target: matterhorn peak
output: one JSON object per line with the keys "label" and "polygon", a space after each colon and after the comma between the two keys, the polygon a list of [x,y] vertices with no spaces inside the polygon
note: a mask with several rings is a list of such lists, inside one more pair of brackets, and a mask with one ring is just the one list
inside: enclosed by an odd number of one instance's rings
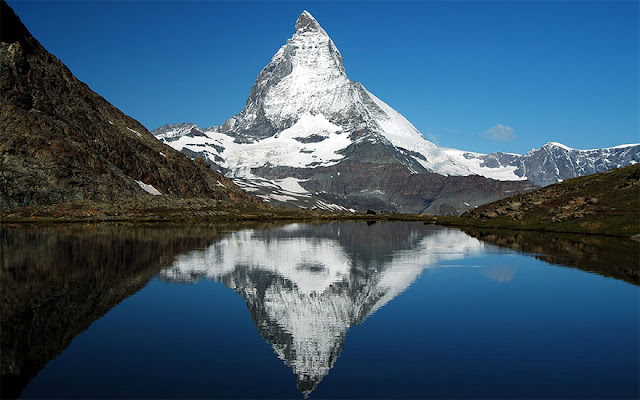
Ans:
{"label": "matterhorn peak", "polygon": [[320,32],[326,34],[326,32],[324,31],[316,20],[308,11],[304,10],[298,18],[296,22],[295,29],[296,27],[296,33],[313,32]]}

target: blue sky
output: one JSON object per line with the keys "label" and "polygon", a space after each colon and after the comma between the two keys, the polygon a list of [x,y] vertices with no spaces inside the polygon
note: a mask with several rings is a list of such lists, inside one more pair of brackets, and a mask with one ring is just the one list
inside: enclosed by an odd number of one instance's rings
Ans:
{"label": "blue sky", "polygon": [[251,87],[261,69],[294,32],[295,19],[305,8],[312,13],[341,50],[350,79],[360,81],[366,88],[408,118],[428,139],[447,147],[482,152],[501,151],[523,153],[548,141],[559,141],[571,147],[586,149],[640,142],[639,2],[560,2],[550,1],[518,2],[350,1],[301,2],[195,1],[8,1],[33,35],[69,67],[74,74],[109,101],[151,130],[166,123],[193,122],[203,127],[218,125],[242,110]]}

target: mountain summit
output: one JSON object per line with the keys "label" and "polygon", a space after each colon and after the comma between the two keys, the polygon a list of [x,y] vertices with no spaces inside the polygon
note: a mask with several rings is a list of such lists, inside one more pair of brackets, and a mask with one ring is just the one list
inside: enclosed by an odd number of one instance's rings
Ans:
{"label": "mountain summit", "polygon": [[296,22],[295,29],[296,27],[296,33],[309,32],[323,32],[326,36],[326,33],[315,19],[309,12],[305,10],[298,18]]}
{"label": "mountain summit", "polygon": [[293,126],[306,116],[316,117],[316,123],[302,127],[304,131],[317,131],[317,126],[327,121],[333,125],[338,124],[332,129],[347,128],[362,122],[361,109],[358,98],[360,87],[348,79],[341,54],[331,39],[312,16],[306,11],[301,14],[296,23],[296,32],[278,51],[267,66],[261,71],[251,91],[245,107],[238,115],[230,119],[221,127],[220,131],[235,137],[241,141],[250,142],[275,135]]}

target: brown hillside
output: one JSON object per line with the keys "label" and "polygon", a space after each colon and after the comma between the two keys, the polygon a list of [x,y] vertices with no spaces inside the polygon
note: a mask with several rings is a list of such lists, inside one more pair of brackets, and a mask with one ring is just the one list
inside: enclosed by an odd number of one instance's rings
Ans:
{"label": "brown hillside", "polygon": [[261,202],[237,188],[232,181],[211,170],[206,165],[189,160],[186,156],[159,142],[137,121],[127,116],[76,78],[62,62],[45,50],[29,32],[9,6],[2,0],[1,4],[0,84],[0,210],[17,207],[47,205],[80,200],[109,202],[150,196],[135,181],[139,181],[152,186],[169,197],[214,199],[231,204],[245,203],[255,206]]}
{"label": "brown hillside", "polygon": [[471,210],[462,215],[462,219],[474,226],[545,230],[549,231],[605,234],[621,236],[630,236],[640,233],[640,165],[636,164],[602,173],[572,179],[527,193],[506,198]]}

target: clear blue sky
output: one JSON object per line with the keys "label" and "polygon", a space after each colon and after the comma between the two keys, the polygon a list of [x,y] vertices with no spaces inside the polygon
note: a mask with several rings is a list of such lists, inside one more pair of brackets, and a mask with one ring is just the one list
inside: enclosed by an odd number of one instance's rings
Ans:
{"label": "clear blue sky", "polygon": [[639,9],[638,1],[620,2],[516,2],[376,2],[354,1],[350,2],[92,1],[8,1],[27,27],[44,46],[66,64],[76,76],[123,111],[151,129],[168,123],[193,122],[203,127],[220,124],[243,108],[251,87],[261,69],[293,33],[296,17],[305,9],[311,12],[336,43],[344,58],[349,78],[362,82],[366,88],[408,118],[427,137],[443,146],[481,152],[505,151],[523,153],[550,140],[585,149],[640,142]]}

